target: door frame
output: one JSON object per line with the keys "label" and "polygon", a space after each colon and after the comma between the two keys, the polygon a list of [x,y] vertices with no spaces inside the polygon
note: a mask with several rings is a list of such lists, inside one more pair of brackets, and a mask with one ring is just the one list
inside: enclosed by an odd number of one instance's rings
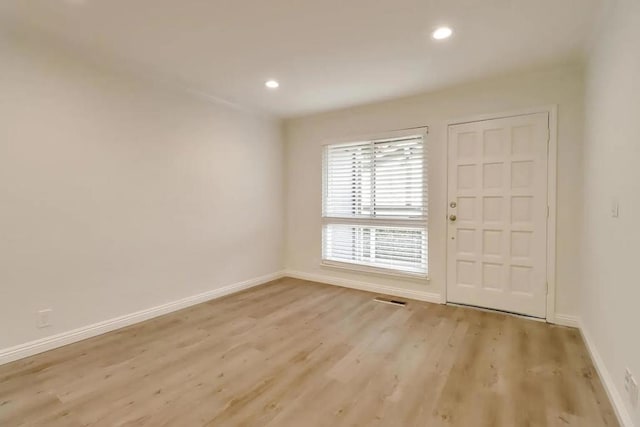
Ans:
{"label": "door frame", "polygon": [[[447,135],[446,140],[447,144],[446,177],[446,201],[448,206],[449,196],[448,192],[449,168],[449,127],[455,125],[541,113],[547,113],[549,124],[549,138],[547,154],[547,201],[548,211],[546,235],[547,239],[546,270],[547,292],[546,305],[546,323],[556,323],[556,250],[557,192],[557,142],[558,120],[558,104],[552,104],[544,106],[514,110],[504,112],[475,115],[447,121]],[[441,297],[442,304],[448,303],[448,274],[446,274],[445,285]],[[445,262],[449,263],[447,251],[445,247]],[[445,241],[449,244],[448,237]]]}

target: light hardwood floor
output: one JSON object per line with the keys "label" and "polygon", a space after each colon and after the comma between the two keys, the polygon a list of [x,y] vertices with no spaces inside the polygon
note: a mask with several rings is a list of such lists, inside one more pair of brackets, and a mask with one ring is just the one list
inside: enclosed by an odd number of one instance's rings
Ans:
{"label": "light hardwood floor", "polygon": [[0,367],[0,426],[276,426],[512,426],[618,426],[617,422],[578,331],[495,313],[411,301],[403,308],[374,302],[370,293],[288,278]]}

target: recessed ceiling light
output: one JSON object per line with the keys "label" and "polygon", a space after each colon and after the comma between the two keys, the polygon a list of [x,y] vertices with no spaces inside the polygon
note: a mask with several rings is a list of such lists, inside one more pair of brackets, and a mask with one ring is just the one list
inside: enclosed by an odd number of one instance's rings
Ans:
{"label": "recessed ceiling light", "polygon": [[453,32],[451,28],[447,27],[440,27],[435,30],[432,34],[433,38],[437,40],[442,40],[448,38],[452,35]]}
{"label": "recessed ceiling light", "polygon": [[275,80],[269,80],[265,82],[265,86],[268,88],[273,89],[275,89],[279,87],[279,83]]}

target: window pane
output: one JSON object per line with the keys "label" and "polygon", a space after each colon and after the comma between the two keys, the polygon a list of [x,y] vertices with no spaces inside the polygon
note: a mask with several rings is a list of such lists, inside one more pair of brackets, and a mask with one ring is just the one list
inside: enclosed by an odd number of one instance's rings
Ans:
{"label": "window pane", "polygon": [[373,188],[375,216],[419,217],[423,215],[425,195],[424,181],[423,152],[422,140],[416,138],[376,142],[374,146],[374,184]]}
{"label": "window pane", "polygon": [[372,212],[371,206],[372,162],[372,146],[368,143],[338,147],[328,150],[326,164],[326,190],[324,207],[326,215],[338,217],[370,216]]}
{"label": "window pane", "polygon": [[327,224],[324,228],[323,238],[324,244],[324,259],[334,261],[358,264],[401,271],[426,274],[427,270],[427,234],[425,228],[405,227],[383,227],[343,224]]}
{"label": "window pane", "polygon": [[358,143],[329,146],[326,151],[325,164],[325,186],[323,210],[325,216],[349,218],[360,217],[384,217],[415,218],[426,217],[426,194],[424,152],[422,136],[409,137]]}

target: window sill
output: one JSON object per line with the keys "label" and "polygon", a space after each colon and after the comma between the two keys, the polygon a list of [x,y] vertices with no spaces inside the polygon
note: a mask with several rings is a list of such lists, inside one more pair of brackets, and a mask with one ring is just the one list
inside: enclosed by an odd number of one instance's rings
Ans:
{"label": "window sill", "polygon": [[389,269],[372,267],[363,265],[327,260],[322,260],[320,264],[323,267],[337,269],[347,271],[394,277],[405,279],[423,280],[430,281],[428,274],[416,273],[402,271]]}

